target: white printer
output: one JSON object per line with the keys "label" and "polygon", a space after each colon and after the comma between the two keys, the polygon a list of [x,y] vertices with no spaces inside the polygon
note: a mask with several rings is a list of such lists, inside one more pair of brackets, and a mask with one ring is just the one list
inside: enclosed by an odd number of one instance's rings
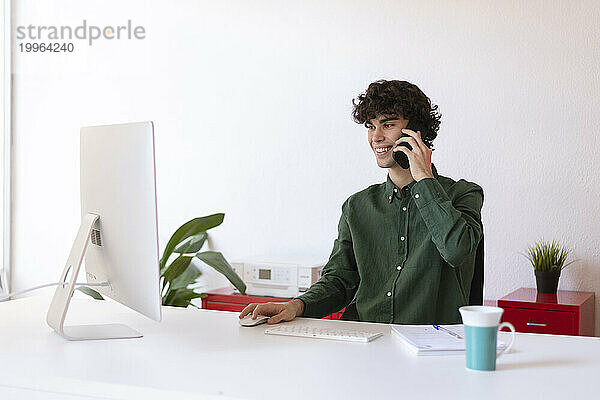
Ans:
{"label": "white printer", "polygon": [[261,296],[286,297],[295,297],[303,293],[314,283],[320,279],[322,269],[326,262],[315,257],[260,257],[230,263],[235,271],[242,279],[247,286],[246,293],[250,295]]}

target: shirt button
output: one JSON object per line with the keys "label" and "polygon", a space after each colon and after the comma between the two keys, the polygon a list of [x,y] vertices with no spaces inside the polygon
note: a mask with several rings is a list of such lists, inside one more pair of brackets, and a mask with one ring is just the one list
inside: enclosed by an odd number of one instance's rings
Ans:
{"label": "shirt button", "polygon": [[401,267],[400,265],[395,268],[399,271],[402,269],[402,265]]}
{"label": "shirt button", "polygon": [[395,188],[393,189],[394,193],[397,193],[398,190],[399,189]]}
{"label": "shirt button", "polygon": [[402,207],[402,210],[405,211],[408,209],[406,207]]}
{"label": "shirt button", "polygon": [[390,298],[392,294],[389,290],[387,293],[388,298],[389,296]]}
{"label": "shirt button", "polygon": [[415,198],[419,198],[419,194],[417,194],[419,193],[415,194],[414,198],[415,196]]}
{"label": "shirt button", "polygon": [[392,200],[392,196],[391,195],[387,198],[391,201]]}
{"label": "shirt button", "polygon": [[405,237],[403,236],[401,236],[400,240],[403,241],[405,240]]}

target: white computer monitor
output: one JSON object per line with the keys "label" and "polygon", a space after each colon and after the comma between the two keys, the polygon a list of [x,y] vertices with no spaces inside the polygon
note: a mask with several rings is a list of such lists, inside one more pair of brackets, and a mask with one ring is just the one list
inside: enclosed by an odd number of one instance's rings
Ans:
{"label": "white computer monitor", "polygon": [[57,287],[47,315],[47,323],[66,339],[73,340],[128,338],[142,337],[140,333],[122,324],[64,326],[65,319],[82,261],[85,257],[85,274],[88,283],[107,283],[107,286],[95,288],[102,294],[156,321],[161,321],[161,306],[155,170],[153,122],[132,123],[81,128],[80,140],[81,178],[80,185],[82,222],[60,280],[68,283]]}

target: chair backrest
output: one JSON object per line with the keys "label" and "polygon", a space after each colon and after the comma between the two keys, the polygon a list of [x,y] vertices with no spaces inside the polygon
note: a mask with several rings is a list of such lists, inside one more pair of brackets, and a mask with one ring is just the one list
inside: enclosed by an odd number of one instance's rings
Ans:
{"label": "chair backrest", "polygon": [[475,261],[475,265],[470,290],[469,305],[483,305],[483,297],[484,275],[484,237],[482,233],[476,253]]}

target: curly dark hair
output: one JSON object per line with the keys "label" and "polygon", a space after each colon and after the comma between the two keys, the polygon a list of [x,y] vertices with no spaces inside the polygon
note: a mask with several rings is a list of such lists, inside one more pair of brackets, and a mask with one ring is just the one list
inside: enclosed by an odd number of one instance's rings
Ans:
{"label": "curly dark hair", "polygon": [[441,118],[437,105],[432,105],[430,100],[417,86],[406,81],[392,80],[379,80],[370,84],[365,93],[359,95],[356,102],[352,100],[354,106],[352,114],[354,121],[360,124],[365,124],[379,115],[390,117],[399,116],[409,120],[412,125],[420,127],[423,141],[428,147],[432,148],[434,140],[437,136]]}

